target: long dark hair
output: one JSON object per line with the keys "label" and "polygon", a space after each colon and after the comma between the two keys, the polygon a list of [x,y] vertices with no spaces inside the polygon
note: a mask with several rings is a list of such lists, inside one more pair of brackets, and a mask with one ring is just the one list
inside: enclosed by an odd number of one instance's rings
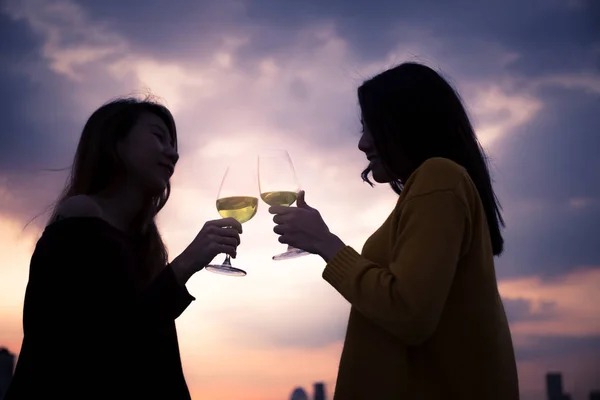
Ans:
{"label": "long dark hair", "polygon": [[[168,128],[172,139],[173,145],[177,150],[177,133],[173,116],[167,108],[148,97],[141,100],[130,97],[115,100],[104,104],[91,115],[84,127],[78,144],[68,181],[56,204],[57,205],[69,197],[80,195],[94,195],[106,189],[123,171],[124,166],[117,153],[117,143],[126,137],[143,113],[150,112],[161,118]],[[155,223],[155,215],[165,206],[170,194],[170,184],[167,184],[166,189],[161,193],[149,199],[133,222],[132,230],[139,240],[143,261],[143,271],[140,271],[143,278],[150,279],[168,263],[167,250]],[[51,216],[51,222],[56,216],[56,205]]]}
{"label": "long dark hair", "polygon": [[[400,179],[390,184],[398,195],[402,189],[402,184],[427,159],[435,157],[443,157],[451,160],[464,167],[475,184],[484,207],[490,232],[494,255],[501,255],[504,243],[501,231],[504,223],[499,202],[494,192],[487,164],[487,157],[477,138],[466,111],[458,94],[442,76],[432,69],[419,63],[407,62],[388,70],[364,82],[358,89],[358,98],[363,120],[372,134],[375,146],[386,167]],[[371,169],[367,168],[362,174],[362,178],[369,183],[368,175]]]}

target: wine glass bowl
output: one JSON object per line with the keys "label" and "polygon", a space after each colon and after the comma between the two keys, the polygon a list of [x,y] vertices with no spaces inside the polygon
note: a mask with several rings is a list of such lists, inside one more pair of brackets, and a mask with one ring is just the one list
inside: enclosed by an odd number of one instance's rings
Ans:
{"label": "wine glass bowl", "polygon": [[273,191],[261,193],[261,198],[264,202],[270,206],[291,206],[297,200],[298,194],[297,192],[289,191]]}
{"label": "wine glass bowl", "polygon": [[216,206],[219,213],[223,218],[233,218],[242,224],[253,218],[256,214],[258,206],[258,200],[256,197],[246,196],[234,196],[230,197],[225,197],[217,199]]}

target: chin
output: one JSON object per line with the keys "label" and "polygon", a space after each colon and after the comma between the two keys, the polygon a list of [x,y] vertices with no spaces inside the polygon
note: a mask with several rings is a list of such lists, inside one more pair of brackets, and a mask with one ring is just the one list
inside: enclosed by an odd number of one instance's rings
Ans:
{"label": "chin", "polygon": [[153,196],[157,196],[161,194],[166,190],[168,182],[164,182],[166,181],[162,180],[157,180],[149,183],[146,187],[146,191],[149,195]]}
{"label": "chin", "polygon": [[374,181],[380,184],[385,184],[390,183],[390,180],[386,178],[376,177],[378,176],[374,175],[373,176]]}
{"label": "chin", "polygon": [[387,173],[378,169],[373,168],[372,172],[372,176],[374,181],[378,183],[383,184],[391,182],[391,180]]}

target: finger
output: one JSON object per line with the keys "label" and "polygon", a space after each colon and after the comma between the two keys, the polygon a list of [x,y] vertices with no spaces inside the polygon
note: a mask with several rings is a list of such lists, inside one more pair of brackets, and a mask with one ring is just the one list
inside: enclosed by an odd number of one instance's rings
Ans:
{"label": "finger", "polygon": [[237,254],[236,248],[235,247],[221,244],[221,245],[218,246],[219,250],[219,253],[226,254],[230,255],[231,257],[235,258]]}
{"label": "finger", "polygon": [[287,233],[285,232],[289,232],[289,228],[288,228],[283,225],[276,225],[273,229],[274,232],[279,235],[283,235]]}
{"label": "finger", "polygon": [[224,219],[213,220],[206,223],[208,225],[219,227],[229,227],[233,228],[239,232],[240,233],[242,233],[242,226],[238,221],[233,218],[222,218]]}
{"label": "finger", "polygon": [[221,244],[222,245],[230,246],[236,248],[240,243],[239,239],[232,237],[225,237],[221,236],[216,239],[217,243]]}
{"label": "finger", "polygon": [[296,207],[276,206],[271,206],[268,211],[272,214],[280,214],[284,215],[289,214],[295,212],[297,212],[298,209]]}
{"label": "finger", "polygon": [[286,244],[290,244],[289,241],[289,236],[281,235],[283,236],[279,236],[278,241],[281,243]]}
{"label": "finger", "polygon": [[291,219],[291,215],[275,215],[273,218],[273,222],[277,224],[284,224],[290,221]]}
{"label": "finger", "polygon": [[297,202],[298,207],[303,207],[307,206],[306,202],[305,201],[305,191],[303,190],[301,191],[300,191],[298,195]]}
{"label": "finger", "polygon": [[235,230],[231,228],[218,228],[216,232],[212,232],[215,237],[222,238],[232,238],[236,240],[238,244],[239,244],[241,240],[240,238],[240,234]]}
{"label": "finger", "polygon": [[305,191],[300,191],[297,201],[297,206],[300,208],[311,210],[317,210],[307,204],[305,198]]}

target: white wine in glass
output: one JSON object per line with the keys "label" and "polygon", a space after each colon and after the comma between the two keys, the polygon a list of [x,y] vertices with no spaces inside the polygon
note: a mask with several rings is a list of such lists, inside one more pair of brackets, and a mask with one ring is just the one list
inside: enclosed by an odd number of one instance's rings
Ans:
{"label": "white wine in glass", "polygon": [[[292,161],[287,151],[283,150],[274,150],[261,153],[258,160],[259,184],[260,195],[263,201],[270,206],[291,206],[297,199],[300,188]],[[290,259],[311,254],[303,250],[288,246],[287,250],[283,253],[273,256],[273,260],[281,260]]]}
{"label": "white wine in glass", "polygon": [[[256,164],[248,162],[238,162],[229,166],[223,178],[218,194],[216,202],[216,207],[219,214],[224,218],[233,218],[242,224],[253,218],[256,214],[258,206],[258,199],[256,195]],[[232,266],[230,256],[227,254],[225,260],[220,264],[213,264],[206,266],[206,270],[220,274],[234,276],[246,276],[246,271]]]}

